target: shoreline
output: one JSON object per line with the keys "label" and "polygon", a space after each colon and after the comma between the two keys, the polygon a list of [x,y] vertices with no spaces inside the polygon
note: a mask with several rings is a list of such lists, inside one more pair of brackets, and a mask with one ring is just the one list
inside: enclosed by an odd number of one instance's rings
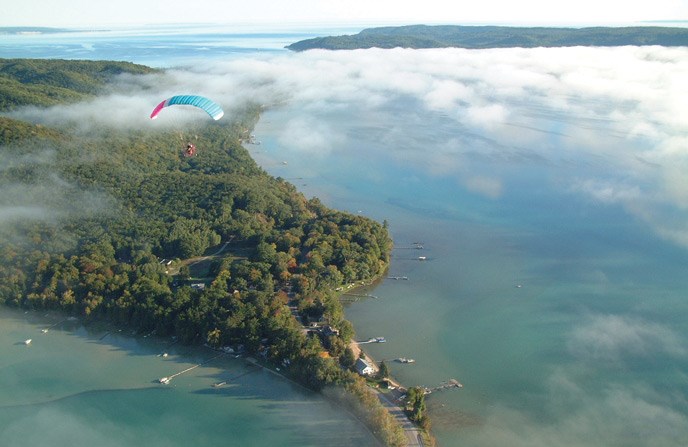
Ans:
{"label": "shoreline", "polygon": [[[412,447],[428,445],[436,445],[436,440],[429,429],[423,428],[411,420],[406,413],[404,408],[399,399],[407,394],[408,388],[389,375],[385,378],[390,386],[395,387],[388,392],[384,392],[377,387],[368,387],[375,392],[379,400],[382,404],[396,420],[399,425],[404,431],[408,441],[407,445]],[[339,298],[342,303],[341,297],[345,293],[355,293],[362,292],[360,295],[372,298],[378,298],[368,293],[375,288],[386,278],[389,268],[389,264],[386,270],[379,276],[350,288],[341,290],[337,290],[340,294]],[[352,339],[347,345],[352,351],[357,360],[363,352],[367,361],[375,370],[375,375],[379,370],[379,364],[357,341]],[[367,376],[360,376],[367,380]],[[388,398],[390,394],[393,399]]]}
{"label": "shoreline", "polygon": [[[149,338],[154,345],[156,341],[164,344],[169,343],[168,339],[151,334],[133,333],[127,330],[116,330],[117,326],[107,320],[95,321],[88,324],[80,318],[68,319],[65,313],[58,311],[42,312],[9,307],[3,304],[3,308],[14,318],[24,319],[28,317],[28,322],[39,327],[54,327],[60,325],[59,331],[78,331],[80,327],[87,332],[82,336],[101,342],[109,335],[116,335],[120,342],[109,340],[103,342],[109,344],[122,345],[121,340],[142,341]],[[418,427],[407,417],[402,404],[399,403],[399,398],[407,389],[390,377],[389,381],[396,389],[389,393],[368,385],[367,388],[374,392],[380,402],[404,431],[409,442],[405,445],[413,446],[422,445],[417,443],[418,434],[423,430]],[[314,392],[283,372],[276,370],[272,366],[250,357],[242,357],[243,363],[263,370],[277,378],[277,377],[306,392]],[[361,423],[365,430],[385,445],[375,434],[374,428],[370,426],[357,414],[341,402],[325,393],[317,393],[332,403]],[[378,372],[378,363],[352,339],[349,345],[357,358],[362,352]],[[198,359],[191,355],[188,363],[201,362],[198,366],[202,366],[214,359]],[[203,344],[194,347],[205,351]],[[150,384],[141,384],[142,389],[150,387]],[[210,348],[210,353],[218,351]],[[183,356],[190,355],[178,353]],[[151,351],[156,350],[151,346]]]}
{"label": "shoreline", "polygon": [[[405,411],[404,406],[401,402],[401,398],[407,394],[407,388],[391,377],[384,378],[394,388],[388,388],[389,392],[384,392],[378,387],[368,386],[375,393],[378,399],[403,430],[407,440],[407,446],[412,447],[421,447],[425,445],[435,445],[435,441],[430,431],[419,426],[410,419]],[[348,346],[352,349],[355,357],[357,358],[363,353],[368,362],[375,370],[375,375],[380,370],[377,361],[361,348],[355,340],[351,340]]]}

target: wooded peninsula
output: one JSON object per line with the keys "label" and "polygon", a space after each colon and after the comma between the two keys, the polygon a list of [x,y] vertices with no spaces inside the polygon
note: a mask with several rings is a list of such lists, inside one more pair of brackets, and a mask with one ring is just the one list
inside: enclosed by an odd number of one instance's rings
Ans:
{"label": "wooded peninsula", "polygon": [[474,49],[501,48],[519,47],[524,48],[547,47],[588,46],[658,45],[665,46],[688,46],[688,28],[652,26],[567,28],[545,27],[473,26],[443,25],[432,26],[422,25],[410,25],[406,26],[369,28],[353,35],[319,37],[296,42],[285,47],[294,51],[302,51],[313,49],[343,50],[350,49],[380,48],[387,49],[400,47],[417,49],[426,48],[443,48],[452,47]]}
{"label": "wooded peninsula", "polygon": [[[123,76],[158,76],[158,70],[125,62],[46,60],[0,60],[0,186],[0,301],[12,307],[41,310],[54,309],[79,317],[86,323],[103,320],[144,333],[176,337],[182,342],[247,353],[281,369],[283,374],[316,391],[333,384],[357,397],[350,404],[387,445],[404,445],[404,433],[352,368],[356,360],[348,344],[354,337],[353,327],[345,318],[337,289],[350,284],[368,283],[384,274],[389,264],[392,243],[385,223],[327,208],[316,198],[307,199],[284,179],[271,177],[255,163],[243,145],[259,117],[261,106],[249,103],[218,121],[194,122],[191,128],[163,130],[120,129],[95,125],[84,131],[82,123],[63,121],[55,125],[17,118],[12,112],[31,106],[60,115],[62,106],[88,100],[106,92],[126,93],[114,79]],[[199,149],[197,156],[185,157],[181,148],[189,138]],[[315,322],[318,330],[307,330]]]}

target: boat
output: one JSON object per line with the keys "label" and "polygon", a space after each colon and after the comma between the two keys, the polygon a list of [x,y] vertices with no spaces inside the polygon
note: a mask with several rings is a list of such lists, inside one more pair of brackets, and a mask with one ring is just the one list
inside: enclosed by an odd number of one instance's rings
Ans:
{"label": "boat", "polygon": [[170,382],[170,378],[168,377],[163,377],[159,379],[159,383],[164,384],[169,384]]}
{"label": "boat", "polygon": [[383,337],[377,337],[373,340],[378,343],[382,343],[386,342],[386,339]]}
{"label": "boat", "polygon": [[218,382],[213,384],[212,387],[213,387],[217,388],[222,386],[226,384],[226,382],[224,381],[222,382]]}
{"label": "boat", "polygon": [[33,339],[28,339],[24,341],[24,344],[27,345],[31,344],[32,340]]}
{"label": "boat", "polygon": [[423,261],[427,259],[427,257],[425,256],[420,256],[419,255],[418,260]]}
{"label": "boat", "polygon": [[402,357],[397,359],[397,361],[401,363],[414,363],[415,361],[415,359],[405,358],[406,357]]}
{"label": "boat", "polygon": [[45,334],[46,333],[48,333],[48,329],[42,329],[41,332]]}

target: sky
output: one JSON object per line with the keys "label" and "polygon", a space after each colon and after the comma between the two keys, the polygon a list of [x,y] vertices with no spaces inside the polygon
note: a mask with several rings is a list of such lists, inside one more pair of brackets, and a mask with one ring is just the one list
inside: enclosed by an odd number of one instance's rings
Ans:
{"label": "sky", "polygon": [[31,26],[76,27],[178,23],[216,23],[267,24],[290,23],[373,23],[386,24],[449,23],[508,23],[570,25],[626,23],[653,20],[688,20],[688,0],[656,0],[651,2],[642,0],[578,0],[574,2],[558,2],[550,0],[482,0],[474,2],[453,2],[446,0],[405,1],[391,0],[294,0],[287,2],[272,0],[239,1],[235,0],[54,0],[1,0],[3,13],[0,19],[0,26]]}

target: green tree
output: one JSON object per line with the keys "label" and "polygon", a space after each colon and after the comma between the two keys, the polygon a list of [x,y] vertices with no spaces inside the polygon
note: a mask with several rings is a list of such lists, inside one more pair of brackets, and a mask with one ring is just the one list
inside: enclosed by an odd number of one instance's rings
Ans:
{"label": "green tree", "polygon": [[340,357],[340,364],[345,368],[349,369],[353,367],[356,361],[355,355],[354,354],[350,347],[347,346],[344,351],[342,355]]}
{"label": "green tree", "polygon": [[378,379],[384,379],[388,377],[389,377],[389,370],[384,360],[380,362],[378,373]]}

